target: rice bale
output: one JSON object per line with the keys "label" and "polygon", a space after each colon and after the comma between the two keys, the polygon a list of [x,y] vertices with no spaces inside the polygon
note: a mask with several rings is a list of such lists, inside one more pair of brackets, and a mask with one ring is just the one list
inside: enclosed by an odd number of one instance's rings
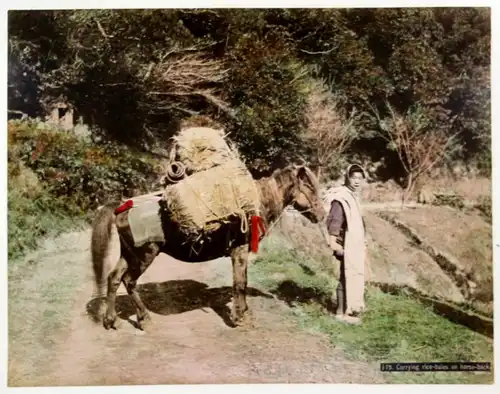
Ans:
{"label": "rice bale", "polygon": [[182,231],[186,233],[198,233],[202,230],[206,231],[210,228],[209,224],[213,222],[225,222],[230,216],[255,214],[259,211],[260,200],[256,183],[246,167],[238,158],[227,161],[223,164],[204,171],[198,172],[175,184],[167,186],[164,193],[164,199],[172,220],[178,223]]}
{"label": "rice bale", "polygon": [[201,171],[207,170],[215,166],[224,164],[225,162],[238,156],[235,150],[231,149],[224,137],[223,131],[206,127],[194,127],[182,130],[172,138],[174,139],[175,159],[181,162],[185,165],[187,174],[190,174]]}

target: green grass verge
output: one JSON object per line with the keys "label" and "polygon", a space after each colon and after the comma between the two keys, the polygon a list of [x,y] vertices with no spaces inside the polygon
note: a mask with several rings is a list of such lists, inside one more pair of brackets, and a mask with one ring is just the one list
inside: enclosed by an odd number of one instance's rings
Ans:
{"label": "green grass verge", "polygon": [[[337,281],[318,263],[295,250],[291,244],[278,236],[273,236],[263,242],[261,255],[249,269],[250,281],[263,287],[291,305],[300,325],[305,329],[327,334],[336,347],[343,348],[348,359],[372,362],[424,362],[493,361],[493,346],[485,337],[435,314],[427,307],[405,295],[396,296],[383,293],[377,289],[369,287],[366,294],[367,311],[363,317],[363,324],[359,326],[348,326],[335,320],[328,309]],[[414,383],[418,384],[431,383],[492,383],[493,374],[485,373],[461,372],[454,373],[438,372],[413,373],[399,372],[386,375],[388,380],[393,383]]]}
{"label": "green grass verge", "polygon": [[72,231],[82,228],[86,221],[86,216],[68,212],[68,208],[61,201],[50,196],[48,192],[43,191],[37,196],[33,198],[26,197],[23,193],[14,188],[9,188],[8,193],[8,254],[9,260],[16,259],[39,246],[41,240],[50,237],[56,236],[66,231]]}

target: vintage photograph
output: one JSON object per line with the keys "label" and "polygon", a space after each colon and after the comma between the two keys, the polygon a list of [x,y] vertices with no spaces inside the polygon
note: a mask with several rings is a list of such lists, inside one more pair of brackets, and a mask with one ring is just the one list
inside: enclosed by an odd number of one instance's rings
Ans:
{"label": "vintage photograph", "polygon": [[491,69],[491,9],[486,7],[326,8],[234,8],[57,9],[8,11],[8,123],[7,127],[8,221],[8,346],[7,383],[9,387],[88,386],[260,383],[411,384],[493,384],[493,293]]}

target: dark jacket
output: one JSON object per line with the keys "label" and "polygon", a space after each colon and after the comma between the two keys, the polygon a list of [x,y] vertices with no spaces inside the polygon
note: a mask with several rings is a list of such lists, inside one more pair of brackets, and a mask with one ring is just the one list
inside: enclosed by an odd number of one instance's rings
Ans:
{"label": "dark jacket", "polygon": [[343,245],[344,238],[347,227],[347,223],[344,211],[342,206],[340,202],[334,200],[331,204],[329,214],[327,218],[326,223],[327,230],[329,235],[337,237],[338,242]]}
{"label": "dark jacket", "polygon": [[[333,200],[331,204],[329,213],[326,222],[327,231],[330,236],[334,236],[337,238],[337,242],[343,246],[344,242],[345,233],[347,229],[347,222],[343,208],[340,202]],[[366,229],[364,218],[362,217],[363,225]]]}

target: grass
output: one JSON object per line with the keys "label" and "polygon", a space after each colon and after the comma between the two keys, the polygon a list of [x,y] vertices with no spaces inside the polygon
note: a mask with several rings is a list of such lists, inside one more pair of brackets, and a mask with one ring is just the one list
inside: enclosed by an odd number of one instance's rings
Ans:
{"label": "grass", "polygon": [[[270,236],[262,245],[263,253],[250,268],[249,278],[291,305],[300,325],[305,329],[317,331],[328,335],[335,346],[343,348],[348,359],[372,362],[403,362],[492,361],[493,353],[492,346],[486,338],[435,314],[427,307],[405,295],[396,296],[385,294],[374,288],[367,288],[366,299],[367,309],[361,326],[347,326],[332,318],[331,299],[338,282],[329,274],[323,271],[320,264],[306,257],[296,250],[280,236]],[[492,383],[493,374],[468,372],[446,373],[432,372],[420,373],[401,372],[386,376],[391,383]]]}
{"label": "grass", "polygon": [[9,260],[18,258],[33,250],[40,245],[40,240],[56,236],[65,231],[81,228],[84,222],[84,218],[69,214],[65,206],[58,200],[53,198],[44,190],[39,193],[36,197],[28,197],[23,192],[16,188],[9,187],[8,194],[8,254]]}

